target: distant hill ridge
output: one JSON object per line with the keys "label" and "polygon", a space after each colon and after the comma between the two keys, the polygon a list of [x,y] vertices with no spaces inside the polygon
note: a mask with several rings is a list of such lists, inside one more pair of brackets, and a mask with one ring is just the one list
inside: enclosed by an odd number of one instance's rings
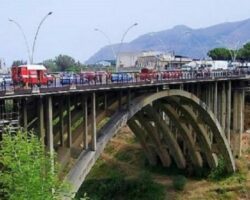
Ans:
{"label": "distant hill ridge", "polygon": [[[142,35],[130,42],[122,44],[121,52],[135,52],[142,51],[151,50],[170,51],[168,50],[174,51],[176,55],[180,55],[189,56],[195,58],[201,58],[206,56],[207,51],[213,48],[218,47],[238,48],[241,45],[249,41],[250,39],[250,19],[240,21],[223,23],[211,26],[205,28],[193,29],[184,25],[179,25],[175,26],[171,29],[166,30]],[[92,56],[85,62],[88,64],[92,64],[98,62],[96,61],[114,59],[111,46],[105,46]],[[117,52],[119,44],[114,44],[113,47]]]}

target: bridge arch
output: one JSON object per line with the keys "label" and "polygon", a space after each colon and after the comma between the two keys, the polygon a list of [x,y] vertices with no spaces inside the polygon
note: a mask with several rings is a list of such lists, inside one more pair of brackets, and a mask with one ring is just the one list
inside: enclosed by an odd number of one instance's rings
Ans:
{"label": "bridge arch", "polygon": [[[74,187],[76,192],[97,159],[100,155],[111,138],[117,133],[119,129],[126,125],[128,121],[134,117],[146,107],[151,105],[155,102],[165,100],[172,106],[184,113],[188,113],[197,123],[198,132],[202,135],[201,139],[202,143],[206,145],[207,150],[206,155],[210,167],[213,167],[217,165],[216,155],[220,155],[224,158],[228,172],[235,172],[235,162],[229,145],[220,124],[210,109],[196,96],[188,92],[181,90],[171,89],[173,90],[167,90],[151,94],[139,96],[130,102],[129,109],[123,109],[114,114],[109,121],[99,132],[99,138],[97,138],[97,150],[93,151],[83,152],[80,156],[75,166],[71,170],[66,178]],[[177,154],[179,161],[184,168],[185,166],[185,161],[182,152],[179,151],[177,146],[173,145],[174,151]],[[211,142],[205,132],[208,125],[213,135]],[[202,165],[199,155],[195,155],[194,162],[199,165]],[[195,147],[191,145],[191,151],[193,155],[198,153],[194,149]],[[197,121],[200,120],[207,125],[207,126],[203,126]],[[168,165],[172,161],[168,161],[164,164]],[[216,147],[213,147],[213,141],[215,141]],[[190,137],[187,134],[186,137]],[[167,154],[165,157],[169,157]]]}

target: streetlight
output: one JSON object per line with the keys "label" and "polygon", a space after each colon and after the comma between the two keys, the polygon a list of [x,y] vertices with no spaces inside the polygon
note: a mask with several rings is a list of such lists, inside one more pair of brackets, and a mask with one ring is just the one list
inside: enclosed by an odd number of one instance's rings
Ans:
{"label": "streetlight", "polygon": [[120,45],[119,45],[117,54],[116,59],[116,72],[118,72],[118,67],[119,67],[118,63],[118,59],[121,49],[123,42],[125,38],[125,37],[129,31],[130,30],[134,27],[138,25],[138,23],[134,23],[133,25],[129,26],[123,34],[121,40]]}
{"label": "streetlight", "polygon": [[94,31],[100,32],[107,40],[109,45],[110,45],[115,61],[116,59],[116,55],[113,47],[110,39],[107,34],[103,31],[97,28],[95,28]]}
{"label": "streetlight", "polygon": [[32,47],[31,60],[31,65],[33,63],[33,59],[35,47],[36,42],[39,31],[41,27],[41,26],[45,20],[46,20],[48,16],[52,15],[52,12],[48,12],[50,13],[46,14],[39,24],[34,38]]}
{"label": "streetlight", "polygon": [[[148,35],[154,38],[158,41],[161,46],[162,50],[164,54],[166,53],[170,53],[170,59],[169,66],[171,70],[172,67],[172,62],[171,64],[172,55],[174,58],[174,51],[171,51],[171,49],[167,47],[167,46],[163,40],[159,37],[157,37],[155,33],[151,33]],[[164,57],[163,55],[163,59],[164,61]]]}
{"label": "streetlight", "polygon": [[22,35],[25,42],[25,44],[29,60],[30,64],[31,62],[31,57],[30,50],[26,35],[25,34],[20,24],[16,21],[12,19],[9,19],[9,21],[15,24],[21,32]]}
{"label": "streetlight", "polygon": [[229,43],[229,41],[225,40],[218,40],[215,42],[217,42],[222,45],[226,47],[226,49],[227,47],[231,57],[231,62],[235,62],[239,52],[239,48],[241,45],[241,41],[238,41],[235,43],[236,44],[230,47],[228,44],[226,46],[225,43]]}
{"label": "streetlight", "polygon": [[39,31],[41,26],[48,16],[52,14],[52,12],[49,12],[41,21],[38,26],[33,42],[32,48],[32,52],[30,54],[30,50],[26,35],[25,34],[22,27],[21,26],[18,22],[12,19],[9,19],[9,21],[15,24],[21,32],[24,40],[25,42],[26,47],[29,59],[30,64],[33,64],[33,58],[35,47],[36,42]]}

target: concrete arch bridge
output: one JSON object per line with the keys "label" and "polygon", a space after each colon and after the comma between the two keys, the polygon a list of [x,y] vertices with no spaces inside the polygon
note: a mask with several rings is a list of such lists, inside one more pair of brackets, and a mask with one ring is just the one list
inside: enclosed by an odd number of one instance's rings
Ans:
{"label": "concrete arch bridge", "polygon": [[[72,183],[72,192],[76,192],[84,180],[86,176],[110,140],[123,126],[128,125],[138,139],[150,164],[153,165],[160,164],[167,167],[174,163],[180,170],[191,166],[198,169],[207,166],[211,168],[217,167],[219,156],[224,158],[228,172],[232,172],[236,170],[234,157],[241,155],[241,135],[243,131],[245,89],[248,84],[248,77],[231,77],[212,80],[181,80],[164,83],[146,83],[141,85],[119,84],[110,87],[76,88],[58,92],[53,90],[43,93],[35,93],[4,96],[0,97],[0,105],[1,131],[6,124],[15,127],[21,126],[26,130],[35,130],[50,152],[56,151],[62,166],[69,169],[65,179]],[[7,105],[11,108],[6,110]]]}

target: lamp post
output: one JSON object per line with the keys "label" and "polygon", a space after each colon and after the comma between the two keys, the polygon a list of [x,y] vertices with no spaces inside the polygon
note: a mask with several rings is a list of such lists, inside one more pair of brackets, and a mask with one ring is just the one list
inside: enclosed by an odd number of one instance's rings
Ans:
{"label": "lamp post", "polygon": [[229,41],[227,40],[219,40],[215,41],[217,42],[227,48],[228,48],[229,54],[230,52],[231,62],[235,62],[238,55],[241,42],[240,40],[235,42],[235,45],[234,45],[230,47],[229,45],[225,45],[225,43],[229,43]]}
{"label": "lamp post", "polygon": [[16,21],[12,19],[9,19],[9,21],[13,23],[17,26],[21,33],[24,40],[28,56],[29,59],[28,59],[31,64],[31,57],[30,50],[26,35],[25,34],[21,25]]}
{"label": "lamp post", "polygon": [[52,14],[52,12],[49,12],[41,21],[38,26],[33,42],[32,48],[32,52],[30,54],[30,50],[26,35],[25,34],[21,25],[16,21],[12,19],[9,19],[9,21],[15,24],[21,32],[22,35],[25,42],[25,44],[29,60],[29,63],[32,64],[33,64],[33,59],[35,47],[36,42],[39,31],[41,27],[41,26],[48,16]]}
{"label": "lamp post", "polygon": [[49,13],[45,15],[39,24],[34,38],[32,47],[31,60],[31,65],[33,63],[33,59],[35,47],[36,42],[38,34],[42,24],[43,24],[43,23],[48,17],[49,16],[53,13],[51,12],[49,12]]}
{"label": "lamp post", "polygon": [[158,41],[162,48],[164,54],[163,57],[163,61],[164,59],[164,55],[166,55],[165,53],[171,54],[170,55],[169,67],[170,69],[172,68],[172,64],[171,61],[173,56],[174,58],[174,54],[172,50],[171,52],[170,48],[167,48],[167,46],[162,39],[156,36],[155,33],[151,33],[148,35],[154,38]]}
{"label": "lamp post", "polygon": [[110,46],[115,60],[116,60],[116,55],[113,47],[110,39],[106,33],[100,29],[96,28],[93,30],[99,32],[107,39],[109,46]]}
{"label": "lamp post", "polygon": [[118,60],[120,53],[123,42],[125,38],[125,37],[130,30],[134,27],[138,25],[138,23],[135,23],[133,24],[127,28],[125,32],[123,33],[120,44],[118,48],[116,59],[116,72],[118,72],[119,64],[118,65]]}

